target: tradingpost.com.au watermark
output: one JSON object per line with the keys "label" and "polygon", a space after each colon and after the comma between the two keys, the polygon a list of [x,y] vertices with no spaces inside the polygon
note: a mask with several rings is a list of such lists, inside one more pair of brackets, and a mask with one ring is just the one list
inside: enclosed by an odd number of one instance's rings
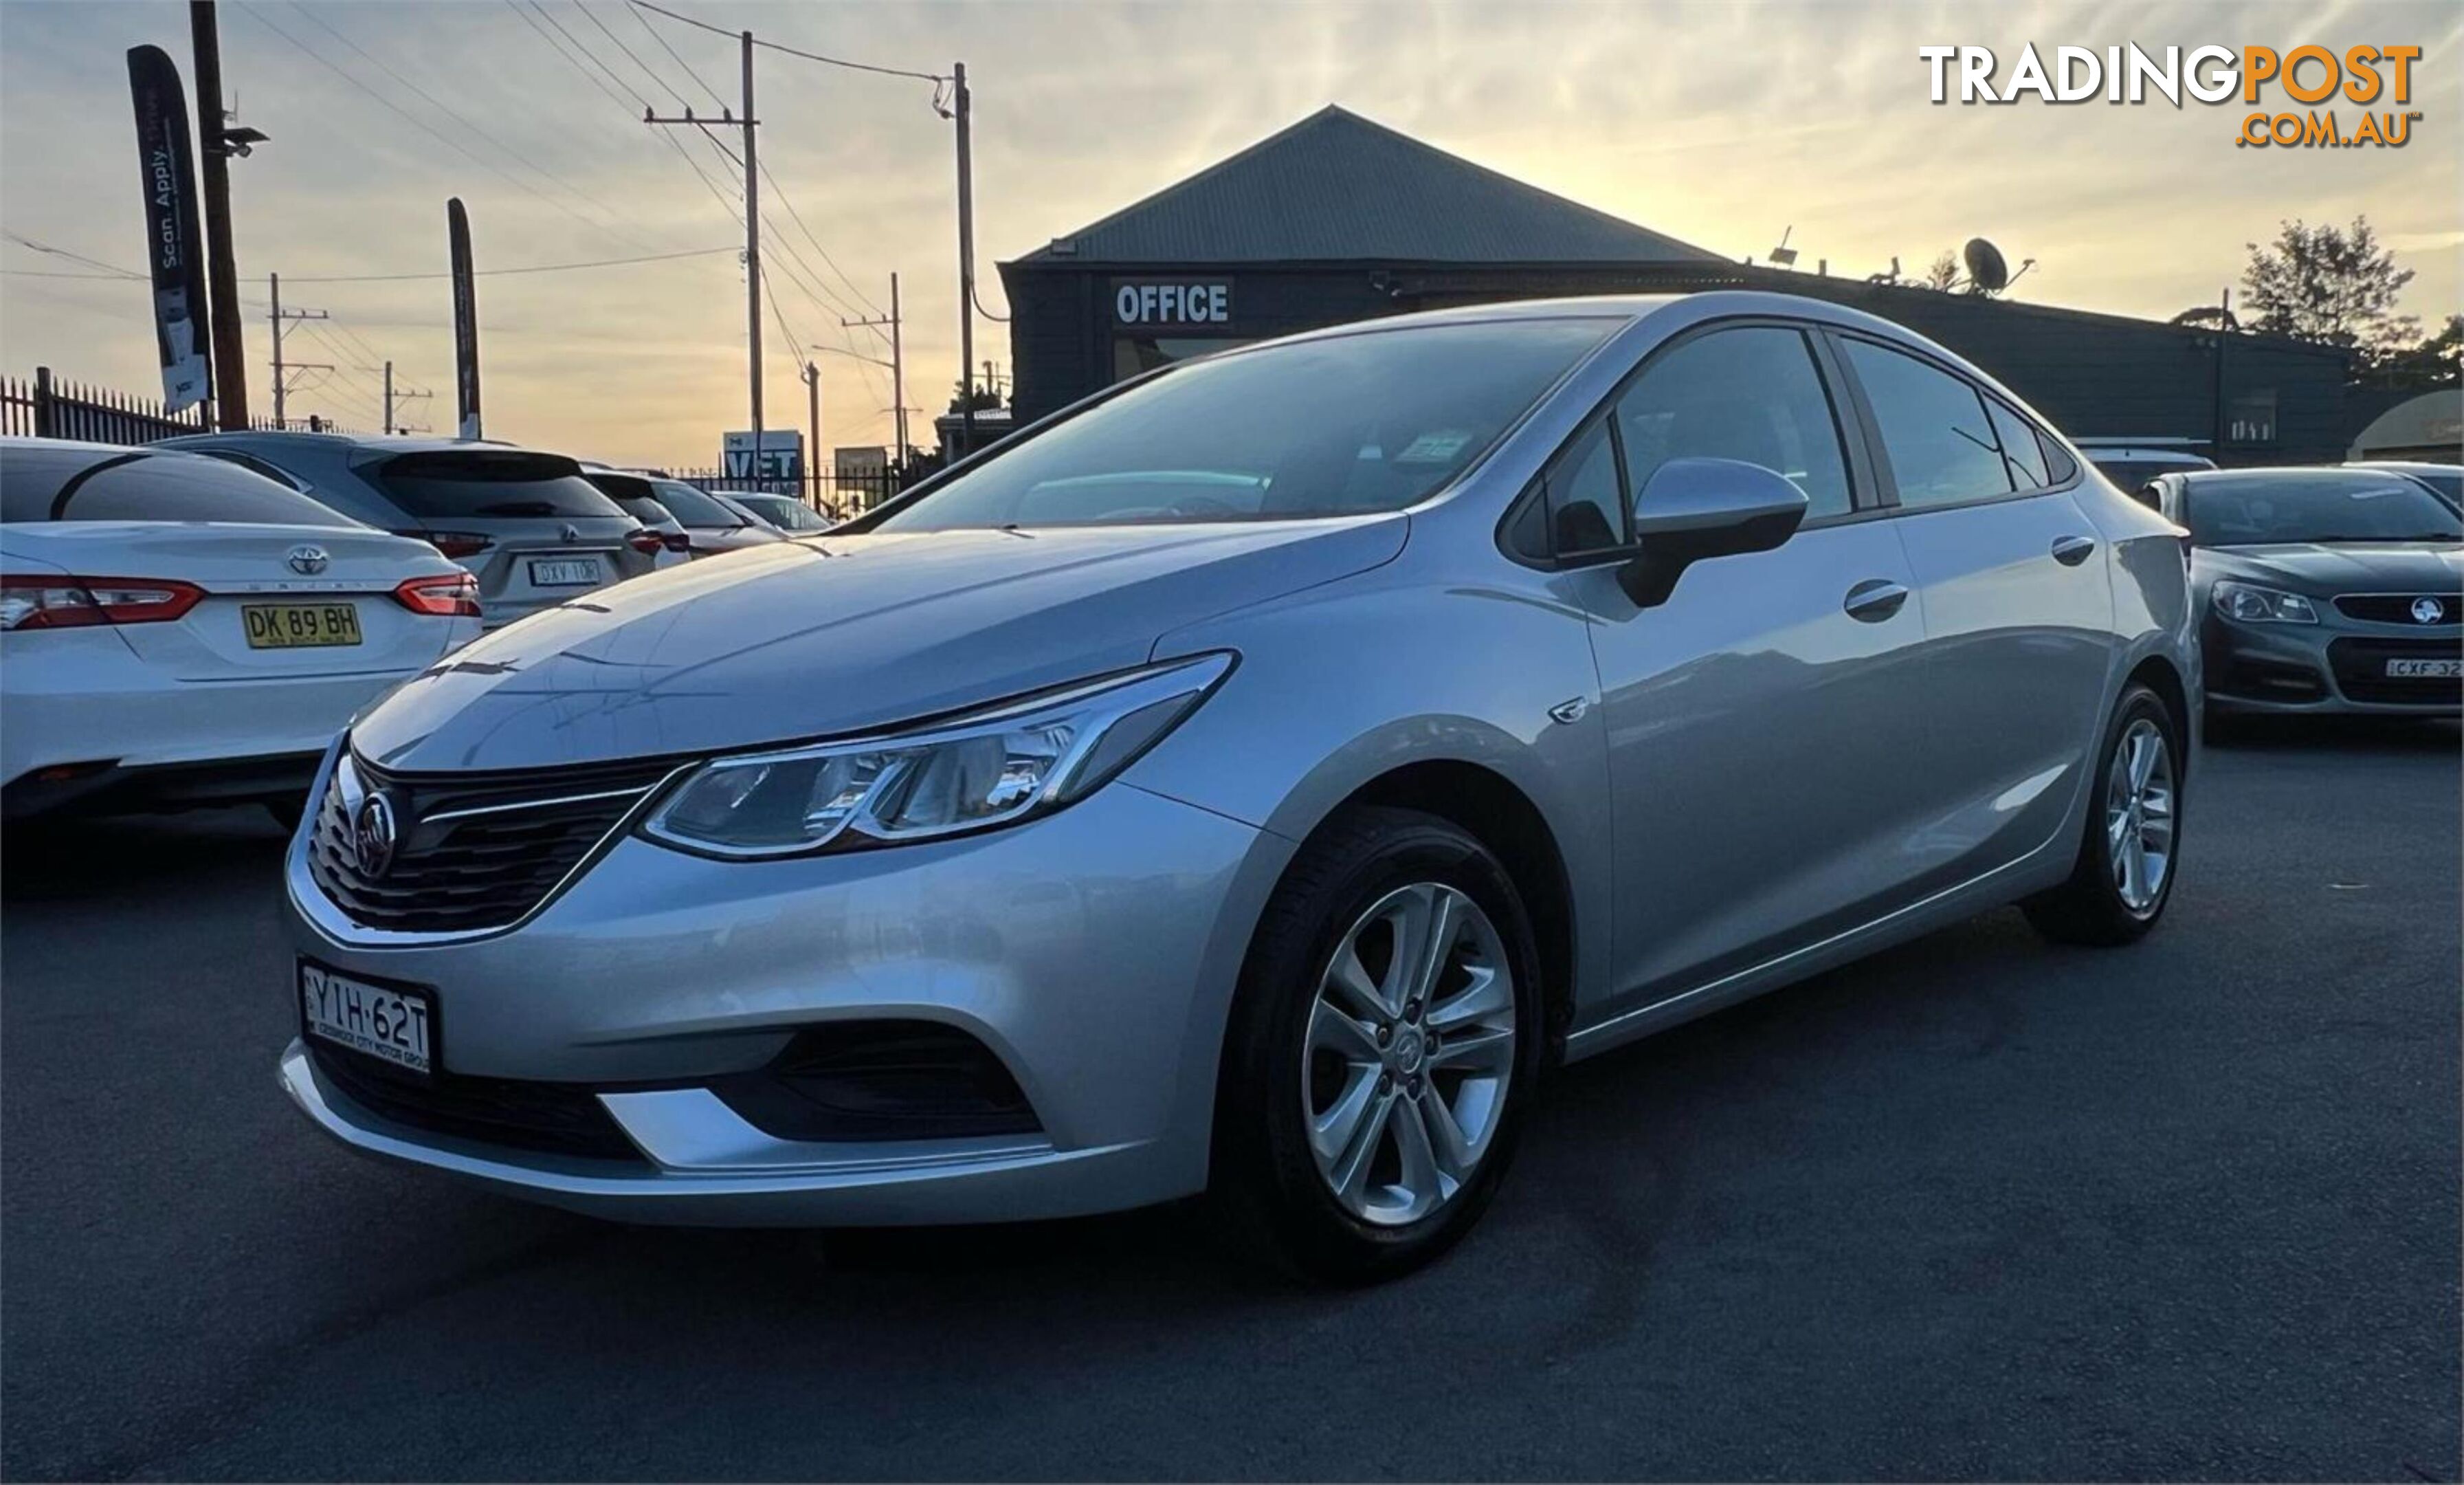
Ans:
{"label": "tradingpost.com.au watermark", "polygon": [[[1916,50],[1929,67],[1933,103],[2012,103],[2031,95],[2047,103],[2142,103],[2159,98],[2179,107],[2186,98],[2196,103],[2258,105],[2242,119],[2235,143],[2244,147],[2402,147],[2423,114],[2402,108],[2410,100],[2412,64],[2422,56],[2420,46],[2353,46],[2341,54],[2320,45],[2303,45],[2283,53],[2266,46],[2143,49],[2135,43],[2095,49],[2064,45],[2054,48],[2051,66],[2031,42],[2005,74],[1991,49],[1978,46],[1922,46]],[[2338,113],[2339,102],[2360,105],[2356,118]]]}

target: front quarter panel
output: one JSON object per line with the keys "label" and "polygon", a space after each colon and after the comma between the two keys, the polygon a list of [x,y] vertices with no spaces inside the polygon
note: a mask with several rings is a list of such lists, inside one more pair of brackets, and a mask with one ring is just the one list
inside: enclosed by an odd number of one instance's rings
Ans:
{"label": "front quarter panel", "polygon": [[1300,842],[1363,785],[1409,765],[1438,761],[1473,765],[1504,777],[1532,802],[1555,837],[1573,895],[1576,1004],[1595,994],[1607,975],[1610,911],[1606,753],[1585,614],[1551,586],[1560,580],[1497,560],[1446,568],[1420,529],[1421,514],[1404,556],[1388,567],[1166,633],[1155,648],[1158,658],[1219,649],[1237,651],[1242,662],[1218,694],[1124,777],[1137,786]]}

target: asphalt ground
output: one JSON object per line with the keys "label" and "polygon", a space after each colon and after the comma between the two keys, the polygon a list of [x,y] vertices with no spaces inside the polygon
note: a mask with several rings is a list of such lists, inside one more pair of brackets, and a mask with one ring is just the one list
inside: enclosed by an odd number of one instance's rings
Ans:
{"label": "asphalt ground", "polygon": [[2191,787],[2185,856],[2168,920],[2141,946],[2103,952],[2048,947],[2005,910],[1566,1072],[1551,1090],[1500,1202],[1459,1252],[1423,1275],[1365,1293],[1302,1292],[1226,1263],[1186,1208],[1038,1227],[832,1235],[635,1230],[534,1208],[350,1157],[308,1129],[274,1082],[294,1015],[276,914],[277,832],[244,813],[8,833],[0,874],[0,1474],[34,1477],[2160,1477],[2456,1479],[2459,1468],[2459,740],[2453,725],[2260,728],[2211,746]]}

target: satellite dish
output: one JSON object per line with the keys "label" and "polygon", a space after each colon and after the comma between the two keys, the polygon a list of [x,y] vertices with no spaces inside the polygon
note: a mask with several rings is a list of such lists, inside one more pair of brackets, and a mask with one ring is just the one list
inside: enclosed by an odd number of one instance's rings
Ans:
{"label": "satellite dish", "polygon": [[1986,238],[1971,238],[1964,245],[1963,257],[1971,283],[1978,292],[1990,294],[2003,290],[2010,281],[2009,270],[2001,252]]}

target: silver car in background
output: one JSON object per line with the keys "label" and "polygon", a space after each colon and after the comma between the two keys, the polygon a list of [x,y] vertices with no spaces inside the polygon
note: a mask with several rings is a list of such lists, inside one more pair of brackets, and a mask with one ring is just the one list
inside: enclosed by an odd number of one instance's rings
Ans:
{"label": "silver car in background", "polygon": [[575,459],[499,443],[402,436],[372,437],[319,432],[251,431],[183,436],[159,445],[223,458],[275,479],[355,521],[399,535],[425,540],[478,579],[485,624],[492,629],[616,582],[652,570],[662,547],[657,538],[584,480]]}
{"label": "silver car in background", "polygon": [[2209,705],[2215,712],[2373,714],[2451,717],[2464,713],[2464,524],[2456,510],[2417,479],[2387,470],[2349,466],[2217,471],[2163,477],[2140,496],[2190,532],[2193,604],[2201,614]]}
{"label": "silver car in background", "polygon": [[2179,528],[2111,488],[2019,400],[1959,359],[1885,321],[1796,297],[1718,293],[1491,306],[1399,318],[1238,349],[1139,378],[1057,415],[834,532],[655,575],[480,642],[374,707],[330,755],[286,868],[300,1029],[280,1075],[306,1116],[344,1143],[525,1197],[626,1219],[712,1224],[904,1224],[1063,1216],[1210,1192],[1230,1230],[1304,1273],[1352,1280],[1402,1273],[1458,1239],[1495,1193],[1544,1072],[2005,902],[2063,942],[2126,943],[2159,920],[2173,885],[2202,686]]}

